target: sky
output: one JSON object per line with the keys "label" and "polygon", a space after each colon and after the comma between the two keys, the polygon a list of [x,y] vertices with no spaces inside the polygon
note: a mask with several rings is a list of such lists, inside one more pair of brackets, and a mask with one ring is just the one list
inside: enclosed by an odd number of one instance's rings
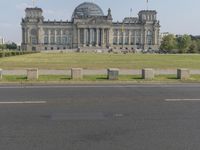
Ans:
{"label": "sky", "polygon": [[[175,34],[185,34],[200,35],[200,10],[199,8],[200,4],[200,0],[149,0],[148,9],[155,10],[158,12],[158,19],[160,20],[161,28],[161,32],[169,32]],[[5,38],[7,42],[8,41],[12,41],[18,44],[22,43],[21,42],[21,25],[20,27],[21,19],[24,17],[25,13],[24,11],[26,7],[33,7],[32,0],[0,0],[0,36]],[[137,16],[138,12],[141,10],[147,9],[147,5],[146,0],[86,0],[92,2],[94,2],[100,6],[106,15],[108,8],[111,8],[114,21],[122,21],[124,17]],[[35,6],[39,7],[43,9],[44,13],[45,20],[70,20],[73,12],[76,6],[85,1],[85,0],[36,0]],[[132,13],[129,13],[132,7]]]}

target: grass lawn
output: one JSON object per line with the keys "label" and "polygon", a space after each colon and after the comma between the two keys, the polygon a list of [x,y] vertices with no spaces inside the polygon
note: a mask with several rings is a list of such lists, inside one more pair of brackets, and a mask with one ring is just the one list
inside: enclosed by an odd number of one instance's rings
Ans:
{"label": "grass lawn", "polygon": [[[69,77],[71,76],[59,75],[41,75],[37,81],[28,81],[26,77],[27,76],[20,76],[8,75],[4,75],[2,80],[0,80],[0,84],[2,82],[16,82],[20,83],[33,82],[50,82],[52,81],[64,83],[71,82],[91,81],[94,82],[98,81],[102,81],[113,82],[108,80],[106,75],[90,75],[84,76],[82,80],[73,80]],[[189,80],[181,81],[176,78],[176,75],[158,75],[160,76],[156,76],[154,80],[147,80],[147,82],[200,82],[200,75],[192,75],[190,79]],[[140,82],[146,82],[146,81],[142,79],[140,75],[120,75],[118,81],[121,81],[122,83],[127,81],[139,83]]]}
{"label": "grass lawn", "polygon": [[194,54],[195,55],[189,54],[166,55],[150,54],[106,54],[84,53],[39,53],[35,54],[31,54],[29,55],[17,56],[4,58],[0,58],[0,68],[7,69],[22,69],[29,68],[50,69],[56,69],[60,70],[68,68],[69,69],[73,67],[80,67],[84,69],[106,69],[112,67],[126,69],[140,69],[144,68],[167,69],[175,69],[180,67],[194,69],[200,69],[200,55]]}

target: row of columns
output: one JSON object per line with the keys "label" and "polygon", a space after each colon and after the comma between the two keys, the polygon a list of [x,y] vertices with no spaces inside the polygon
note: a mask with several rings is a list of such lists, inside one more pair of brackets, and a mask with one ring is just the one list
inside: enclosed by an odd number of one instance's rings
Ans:
{"label": "row of columns", "polygon": [[[64,34],[63,35],[63,30],[60,30],[60,34],[57,34],[57,30],[55,30],[55,31],[52,35],[51,30],[48,30],[48,35],[44,35],[47,36],[48,36],[48,44],[66,44],[70,41],[65,41],[65,43],[63,43],[63,38],[69,37],[68,38],[70,37],[68,36]],[[54,39],[54,43],[51,42],[51,38],[53,35]],[[60,42],[57,41],[57,37],[60,37]]]}
{"label": "row of columns", "polygon": [[[61,29],[60,32],[61,30],[60,34],[57,34],[57,33],[56,29],[52,35],[51,30],[48,30],[48,34],[45,34],[43,30],[41,29],[43,28],[39,28],[38,30],[37,28],[37,36],[36,34],[37,39],[37,43],[42,43],[46,42],[44,40],[45,37],[48,37],[48,44],[67,44],[62,42],[64,37],[67,37],[67,35],[63,34],[63,32]],[[22,43],[29,44],[31,44],[31,37],[29,28],[23,28],[22,31]],[[61,42],[59,43],[57,42],[57,38],[59,35]],[[54,38],[54,43],[51,42],[51,37],[53,36]]]}
{"label": "row of columns", "polygon": [[[135,39],[134,43],[136,44],[137,42],[137,38],[140,38],[140,43],[146,45],[147,45],[147,30],[142,30],[139,36],[137,35],[132,36],[130,31],[129,29],[127,37],[125,34],[127,33],[123,32],[122,38],[123,38],[122,42],[124,42],[121,44],[125,44],[125,38],[128,37],[128,45],[132,45],[131,43],[133,36]],[[158,43],[158,42],[159,38],[158,40],[159,34],[158,36],[159,32],[157,30],[153,30],[152,33],[152,45],[157,45]],[[121,29],[117,30],[117,37],[114,38],[117,38],[117,45],[119,45],[120,41],[120,36],[121,38],[120,34],[120,30]]]}
{"label": "row of columns", "polygon": [[[78,28],[77,30],[78,36],[77,41],[78,39],[78,45],[80,46],[82,43],[84,47],[89,46],[94,46],[98,47],[99,46],[103,47],[109,44],[109,38],[110,34],[109,36],[110,29],[104,28]],[[81,30],[83,34],[83,36],[81,37],[81,35]],[[82,42],[81,39],[82,37],[83,39],[82,38]]]}
{"label": "row of columns", "polygon": [[[130,31],[128,31],[128,36],[125,35],[125,32],[123,32],[122,39],[122,44],[125,44],[126,38],[127,36],[128,38],[128,45],[133,45],[131,44],[132,40],[133,36],[132,36]],[[117,38],[117,45],[121,44],[120,43],[120,36],[121,38],[119,30],[117,30],[117,37],[114,38]],[[136,44],[137,42],[137,38],[140,37],[140,43],[142,43],[142,41],[141,40],[143,39],[141,39],[142,35],[140,36],[136,36],[135,34],[134,39],[135,37],[134,41],[135,39],[134,43]]]}

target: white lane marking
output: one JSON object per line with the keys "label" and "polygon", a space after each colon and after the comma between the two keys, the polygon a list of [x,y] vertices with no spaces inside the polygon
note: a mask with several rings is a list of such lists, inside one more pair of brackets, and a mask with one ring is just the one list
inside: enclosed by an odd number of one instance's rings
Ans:
{"label": "white lane marking", "polygon": [[0,102],[0,104],[44,104],[48,102],[44,101],[14,101],[16,102],[12,101],[14,102]]}
{"label": "white lane marking", "polygon": [[169,102],[182,101],[200,101],[200,99],[165,99],[165,101]]}

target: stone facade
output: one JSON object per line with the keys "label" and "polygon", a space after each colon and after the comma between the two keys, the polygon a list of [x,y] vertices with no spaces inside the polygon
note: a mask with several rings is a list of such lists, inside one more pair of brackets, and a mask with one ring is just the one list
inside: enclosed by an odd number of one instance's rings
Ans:
{"label": "stone facade", "polygon": [[159,35],[160,27],[159,22],[157,19],[157,12],[154,10],[143,10],[139,12],[138,17],[127,17],[121,22],[114,22],[111,13],[111,9],[108,9],[107,15],[104,14],[101,8],[97,5],[93,3],[89,2],[85,2],[76,7],[70,21],[45,21],[43,15],[43,10],[40,8],[28,8],[25,10],[26,14],[25,18],[23,18],[21,23],[22,29],[22,50],[32,51],[43,50],[53,50],[76,49],[98,49],[96,48],[105,49],[120,49],[137,50],[158,49],[160,44],[159,39]]}

